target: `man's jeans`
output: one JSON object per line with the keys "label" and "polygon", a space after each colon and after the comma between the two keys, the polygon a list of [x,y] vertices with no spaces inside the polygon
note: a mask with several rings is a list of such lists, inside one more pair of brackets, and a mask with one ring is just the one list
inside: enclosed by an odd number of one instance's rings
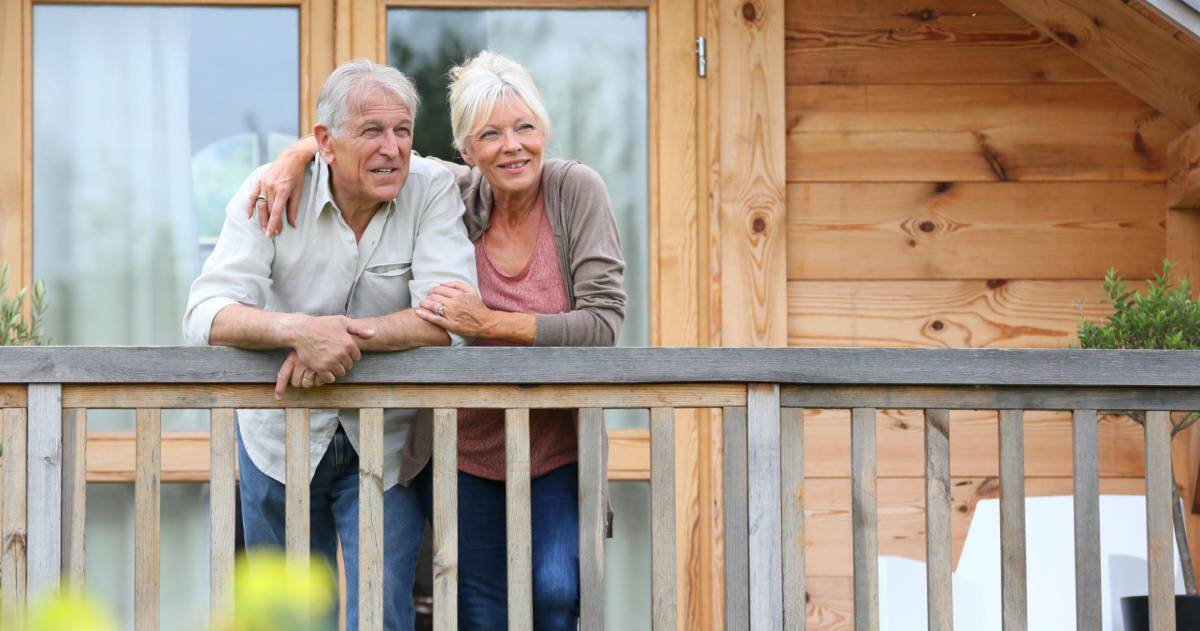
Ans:
{"label": "man's jeans", "polygon": [[[310,523],[311,551],[326,562],[335,573],[337,541],[341,539],[347,579],[347,630],[356,631],[358,622],[358,549],[359,459],[340,425],[310,483]],[[421,544],[425,518],[417,483],[407,487],[396,485],[384,493],[384,529],[383,533],[384,563],[384,629],[406,631],[413,629],[414,621],[412,594],[416,561]],[[267,547],[282,550],[285,544],[285,485],[262,473],[252,462],[245,449],[239,429],[238,435],[241,502],[246,548]]]}
{"label": "man's jeans", "polygon": [[[563,631],[576,629],[579,615],[578,549],[578,488],[577,465],[569,463],[533,480],[531,486],[533,613],[535,631]],[[505,484],[458,471],[459,547],[458,628],[463,631],[483,631],[507,628],[507,570]],[[431,495],[431,476],[423,476],[414,485],[420,484],[427,503]]]}

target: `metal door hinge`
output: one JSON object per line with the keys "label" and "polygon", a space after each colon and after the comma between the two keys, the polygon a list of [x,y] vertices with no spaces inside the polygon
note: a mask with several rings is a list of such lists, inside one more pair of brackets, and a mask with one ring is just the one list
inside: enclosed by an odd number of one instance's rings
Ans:
{"label": "metal door hinge", "polygon": [[706,77],[707,73],[707,63],[706,42],[705,37],[700,36],[696,38],[696,46],[695,50],[697,57],[697,68],[699,77]]}

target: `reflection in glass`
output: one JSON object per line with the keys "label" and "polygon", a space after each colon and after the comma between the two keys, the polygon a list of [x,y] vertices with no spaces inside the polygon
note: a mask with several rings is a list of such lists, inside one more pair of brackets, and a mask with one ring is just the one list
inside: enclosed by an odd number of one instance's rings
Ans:
{"label": "reflection in glass", "polygon": [[[452,147],[448,105],[446,101],[447,70],[484,49],[511,56],[530,71],[541,90],[554,130],[548,150],[552,157],[578,159],[602,174],[611,196],[627,265],[624,280],[629,302],[620,342],[622,346],[648,346],[648,247],[647,28],[644,10],[484,10],[394,9],[388,12],[388,62],[412,77],[423,99],[414,140],[416,151],[450,160],[457,158]],[[609,628],[630,629],[649,627],[649,513],[648,486],[644,483],[615,483],[610,487],[616,518],[614,537],[606,547],[606,621]],[[612,412],[605,414],[609,427],[647,427],[646,413]]]}
{"label": "reflection in glass", "polygon": [[[52,302],[46,326],[58,344],[181,344],[180,324],[188,287],[200,268],[223,221],[226,202],[250,171],[296,137],[298,125],[298,11],[290,9],[36,5],[33,16],[34,274],[46,283]],[[187,629],[207,627],[207,484],[168,484],[162,488],[162,593],[163,607]],[[88,589],[114,609],[129,629],[132,618],[132,485],[90,485],[88,491]],[[132,429],[131,414],[97,411],[88,415],[90,430]],[[207,429],[207,413],[164,413],[164,429]]]}

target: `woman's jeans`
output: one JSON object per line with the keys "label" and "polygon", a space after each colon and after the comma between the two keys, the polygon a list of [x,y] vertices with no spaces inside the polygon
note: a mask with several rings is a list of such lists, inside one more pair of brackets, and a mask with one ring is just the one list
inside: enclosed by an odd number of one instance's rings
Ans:
{"label": "woman's jeans", "polygon": [[[340,425],[310,482],[310,544],[312,553],[321,557],[335,573],[337,541],[341,539],[347,580],[347,630],[356,631],[358,622],[358,547],[359,459]],[[383,622],[386,630],[408,631],[414,628],[414,615],[412,594],[416,562],[421,543],[425,518],[418,482],[408,487],[397,485],[384,492],[384,582]],[[238,436],[242,516],[247,548],[264,547],[283,550],[285,542],[285,485],[267,476],[254,466],[245,449],[239,431]]]}
{"label": "woman's jeans", "polygon": [[[578,552],[578,498],[577,465],[569,463],[531,481],[533,607],[534,629],[538,631],[576,630],[579,612]],[[459,539],[458,627],[463,631],[481,631],[507,628],[507,577],[505,483],[458,472]],[[427,503],[432,495],[431,476],[423,475],[420,479]]]}

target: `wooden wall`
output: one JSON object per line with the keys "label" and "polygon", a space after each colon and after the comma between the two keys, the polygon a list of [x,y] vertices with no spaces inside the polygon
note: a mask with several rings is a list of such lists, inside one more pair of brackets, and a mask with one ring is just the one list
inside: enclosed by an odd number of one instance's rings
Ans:
{"label": "wooden wall", "polygon": [[[787,221],[788,343],[794,346],[1063,347],[1072,343],[1080,314],[1097,319],[1105,313],[1099,281],[1109,266],[1134,279],[1151,275],[1167,252],[1165,189],[1167,143],[1184,131],[994,0],[786,0]],[[810,415],[807,427],[809,623],[818,629],[849,628],[852,616],[848,412],[825,411]],[[879,427],[879,553],[924,559],[922,416],[916,411],[882,411]],[[956,561],[976,500],[998,496],[997,430],[995,413],[953,412],[951,436]],[[1031,495],[1071,493],[1071,436],[1069,415],[1030,412],[1026,432],[1027,491]],[[1142,473],[1141,429],[1129,420],[1112,418],[1101,424],[1102,492],[1139,493]]]}

